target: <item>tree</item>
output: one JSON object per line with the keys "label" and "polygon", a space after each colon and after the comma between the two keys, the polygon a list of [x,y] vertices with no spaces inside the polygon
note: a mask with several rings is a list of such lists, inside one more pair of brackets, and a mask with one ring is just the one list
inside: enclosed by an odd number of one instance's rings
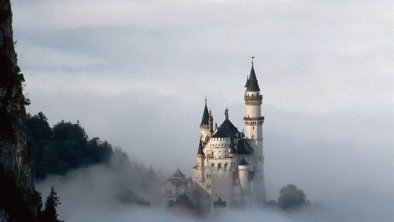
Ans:
{"label": "tree", "polygon": [[52,130],[47,121],[47,119],[43,113],[39,112],[38,114],[33,116],[27,114],[26,126],[28,143],[30,148],[33,150],[33,163],[35,175],[36,179],[44,179],[46,173],[50,170],[52,166],[48,164],[52,161],[51,160],[52,156],[48,156],[48,150],[50,150],[49,145],[51,140],[52,134]]}
{"label": "tree", "polygon": [[280,194],[277,204],[280,207],[285,210],[292,208],[299,207],[305,205],[307,202],[305,193],[294,185],[290,184],[288,184],[288,185],[282,188],[281,187]]}
{"label": "tree", "polygon": [[33,150],[35,177],[39,180],[43,179],[49,174],[64,174],[70,170],[76,169],[82,167],[102,163],[106,163],[110,158],[113,152],[111,144],[106,141],[102,141],[97,136],[89,140],[89,138],[84,129],[78,122],[74,123],[62,121],[56,124],[51,128],[45,115],[41,112],[33,116],[29,115],[28,114],[26,123],[27,127],[28,143]]}
{"label": "tree", "polygon": [[60,222],[57,218],[58,216],[56,208],[60,205],[60,201],[59,198],[56,193],[53,186],[52,187],[50,193],[47,198],[45,204],[44,209],[42,212],[41,217],[41,221],[44,222]]}

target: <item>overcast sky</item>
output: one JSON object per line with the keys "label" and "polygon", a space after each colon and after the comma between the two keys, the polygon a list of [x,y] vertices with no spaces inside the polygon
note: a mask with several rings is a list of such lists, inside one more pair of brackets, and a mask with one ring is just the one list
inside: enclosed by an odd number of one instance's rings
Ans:
{"label": "overcast sky", "polygon": [[394,17],[392,1],[349,0],[345,1],[280,0],[276,1],[198,0],[194,1],[174,0],[163,1],[153,0],[69,0],[65,1],[43,0],[13,0],[15,36],[19,61],[26,80],[25,92],[31,101],[28,111],[34,114],[42,110],[52,124],[61,120],[80,121],[90,136],[98,136],[125,150],[133,159],[169,173],[179,167],[190,175],[198,145],[199,130],[205,95],[218,125],[224,120],[224,108],[229,107],[231,120],[242,130],[242,118],[244,114],[243,86],[250,69],[250,56],[255,56],[255,69],[264,98],[263,102],[266,179],[270,197],[275,198],[280,187],[288,183],[295,183],[303,188],[313,201],[331,197],[321,189],[332,189],[336,192],[347,192],[355,187],[374,190],[374,195],[394,196],[394,118]]}

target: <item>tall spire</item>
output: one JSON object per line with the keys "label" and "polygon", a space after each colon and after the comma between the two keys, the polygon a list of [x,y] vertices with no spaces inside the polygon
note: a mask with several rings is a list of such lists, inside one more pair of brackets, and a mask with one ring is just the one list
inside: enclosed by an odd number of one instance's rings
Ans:
{"label": "tall spire", "polygon": [[207,106],[207,100],[205,96],[205,105],[203,113],[202,120],[200,126],[206,125],[207,127],[209,123],[209,114]]}
{"label": "tall spire", "polygon": [[254,61],[253,61],[255,57],[252,56],[252,61],[250,74],[245,85],[246,89],[246,91],[260,91],[260,90],[254,68]]}

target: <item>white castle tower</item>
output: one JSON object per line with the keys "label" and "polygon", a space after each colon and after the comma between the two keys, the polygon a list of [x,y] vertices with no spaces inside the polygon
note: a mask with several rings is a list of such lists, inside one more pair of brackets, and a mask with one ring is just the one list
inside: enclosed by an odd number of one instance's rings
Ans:
{"label": "white castle tower", "polygon": [[265,185],[263,165],[264,161],[263,150],[263,131],[262,126],[264,122],[264,118],[261,114],[261,108],[263,97],[260,91],[254,68],[253,60],[250,74],[247,79],[245,86],[246,89],[244,97],[246,109],[246,115],[244,118],[245,132],[245,137],[254,150],[253,161],[254,165],[249,167],[253,167],[255,172],[253,188],[255,195],[257,199],[262,201],[266,201]]}
{"label": "white castle tower", "polygon": [[[234,126],[229,117],[228,109],[225,110],[225,119],[219,127],[213,125],[213,116],[211,111],[208,111],[207,101],[205,98],[205,105],[200,126],[200,137],[193,174],[191,186],[188,194],[193,201],[204,210],[213,207],[238,206],[256,200],[261,202],[266,200],[263,164],[264,160],[263,153],[263,146],[262,125],[265,119],[261,114],[262,97],[252,61],[252,65],[250,74],[245,85],[245,91],[244,98],[246,109],[246,115],[244,118],[245,130],[241,132]],[[163,188],[162,200],[168,201],[167,194],[172,192],[167,182],[167,187]]]}

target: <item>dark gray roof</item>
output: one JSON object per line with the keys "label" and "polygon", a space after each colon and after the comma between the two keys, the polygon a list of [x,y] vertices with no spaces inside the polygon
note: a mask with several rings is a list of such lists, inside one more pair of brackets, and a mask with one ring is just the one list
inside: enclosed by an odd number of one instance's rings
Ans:
{"label": "dark gray roof", "polygon": [[237,144],[236,149],[237,154],[250,154],[254,152],[254,150],[251,146],[247,141],[246,139],[239,139]]}
{"label": "dark gray roof", "polygon": [[170,178],[167,180],[173,184],[173,185],[178,186],[187,185],[188,181],[186,178]]}
{"label": "dark gray roof", "polygon": [[202,120],[200,125],[208,125],[209,123],[209,114],[207,106],[207,103],[205,102],[204,112],[203,113]]}
{"label": "dark gray roof", "polygon": [[231,138],[239,137],[237,136],[241,133],[238,130],[232,123],[228,118],[226,118],[223,123],[219,126],[217,130],[212,136],[212,137],[216,138],[233,137]]}
{"label": "dark gray roof", "polygon": [[248,165],[247,161],[243,158],[242,159],[238,165],[242,165],[240,166],[244,165]]}
{"label": "dark gray roof", "polygon": [[178,168],[174,174],[170,177],[170,179],[173,178],[185,178],[185,175],[181,172],[179,168]]}
{"label": "dark gray roof", "polygon": [[250,74],[245,85],[246,89],[246,91],[260,91],[259,84],[258,86],[258,81],[256,76],[253,64],[252,62],[252,66]]}
{"label": "dark gray roof", "polygon": [[249,76],[247,74],[247,79],[245,84],[244,87],[247,87],[249,82]]}
{"label": "dark gray roof", "polygon": [[196,154],[200,154],[203,155],[204,154],[202,150],[203,150],[203,146],[202,141],[199,141],[198,153]]}

